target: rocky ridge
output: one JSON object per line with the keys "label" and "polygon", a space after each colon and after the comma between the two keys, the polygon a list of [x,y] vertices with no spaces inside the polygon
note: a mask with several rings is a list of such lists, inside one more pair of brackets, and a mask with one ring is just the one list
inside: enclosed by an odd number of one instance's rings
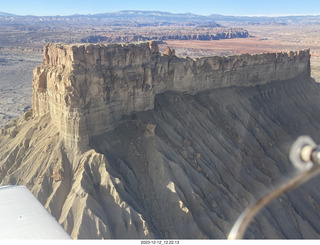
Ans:
{"label": "rocky ridge", "polygon": [[[34,70],[32,108],[21,117],[5,125],[0,133],[0,184],[26,185],[72,237],[76,238],[226,238],[234,222],[250,202],[291,175],[296,173],[288,159],[288,149],[297,136],[308,133],[319,143],[320,115],[318,111],[320,86],[310,77],[310,56],[308,51],[271,54],[212,57],[197,59],[177,58],[171,50],[167,50],[167,55],[160,54],[155,43],[136,45],[46,45],[43,65]],[[311,183],[277,200],[259,214],[246,234],[246,238],[320,238],[318,179],[314,179]]]}
{"label": "rocky ridge", "polygon": [[245,38],[249,37],[249,32],[240,28],[232,28],[228,29],[224,28],[214,28],[216,29],[209,28],[205,29],[205,25],[201,31],[193,30],[193,34],[190,34],[190,31],[177,31],[173,35],[163,31],[157,31],[157,33],[148,35],[147,33],[143,35],[136,33],[128,33],[121,35],[92,35],[81,39],[81,42],[88,43],[98,43],[102,42],[113,43],[123,43],[140,42],[144,42],[154,40],[159,42],[169,40],[201,40],[205,41],[237,38]]}

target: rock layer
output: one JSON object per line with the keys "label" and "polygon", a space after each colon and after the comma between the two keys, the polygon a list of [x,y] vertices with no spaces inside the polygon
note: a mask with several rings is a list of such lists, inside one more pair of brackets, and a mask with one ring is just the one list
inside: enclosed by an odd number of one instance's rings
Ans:
{"label": "rock layer", "polygon": [[[194,95],[180,94],[169,92],[157,95],[154,109],[137,113],[118,122],[114,130],[91,138],[89,150],[81,154],[66,145],[64,139],[49,114],[37,118],[29,111],[19,119],[11,122],[2,129],[0,136],[0,185],[13,184],[26,185],[73,238],[168,238],[175,239],[192,238],[226,238],[234,222],[244,209],[256,198],[296,173],[288,158],[289,148],[293,141],[302,134],[310,135],[316,142],[320,142],[319,132],[320,128],[319,100],[320,86],[310,78],[303,76],[290,80],[249,87],[233,87],[210,90]],[[320,198],[318,190],[319,177],[304,186],[278,199],[261,212],[250,226],[246,238],[320,238],[319,207]]]}
{"label": "rock layer", "polygon": [[[185,33],[181,33],[180,31],[176,31],[174,35],[167,32],[162,32],[152,35],[142,35],[138,33],[127,33],[119,36],[115,35],[115,36],[110,35],[106,36],[99,35],[89,36],[81,39],[81,42],[88,43],[95,43],[106,42],[110,43],[119,42],[117,43],[144,42],[154,40],[158,41],[173,40],[217,40],[224,39],[241,38],[245,38],[249,37],[249,32],[240,28],[232,28],[230,29],[216,29],[218,30],[212,29],[207,29],[200,31],[194,31],[194,34]],[[205,25],[200,27],[206,27]]]}
{"label": "rock layer", "polygon": [[108,45],[73,45],[49,44],[45,47],[43,65],[34,70],[32,107],[36,116],[40,116],[49,112],[52,118],[59,127],[60,131],[64,136],[67,145],[85,150],[90,138],[113,129],[118,120],[124,115],[128,115],[133,112],[149,110],[154,108],[155,95],[169,91],[193,94],[210,89],[234,86],[246,86],[259,85],[274,81],[279,81],[292,78],[302,74],[310,75],[310,55],[309,50],[285,53],[272,53],[256,55],[245,55],[224,57],[208,57],[196,59],[180,58],[173,55],[161,55],[155,41],[136,45],[131,44],[127,45],[114,44]]}
{"label": "rock layer", "polygon": [[[233,224],[245,208],[258,197],[292,175],[297,173],[288,159],[289,147],[297,137],[303,134],[311,135],[316,142],[320,142],[319,84],[310,77],[309,51],[249,56],[213,57],[193,60],[178,58],[168,51],[168,55],[160,55],[154,42],[137,45],[46,45],[43,65],[35,69],[33,84],[33,108],[19,118],[7,124],[0,131],[0,185],[26,185],[39,200],[73,238],[169,238],[173,239],[226,238]],[[272,203],[258,215],[246,233],[246,238],[320,238],[319,193],[316,187],[320,184],[316,177],[312,182],[284,196]]]}

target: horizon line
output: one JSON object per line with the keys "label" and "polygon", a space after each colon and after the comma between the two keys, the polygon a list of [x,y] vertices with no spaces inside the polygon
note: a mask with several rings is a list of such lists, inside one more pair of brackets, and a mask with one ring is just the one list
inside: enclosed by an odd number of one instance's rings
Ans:
{"label": "horizon line", "polygon": [[5,14],[7,14],[13,16],[28,17],[32,16],[37,17],[54,17],[59,16],[64,17],[68,17],[76,15],[82,15],[86,16],[103,14],[107,14],[121,12],[129,11],[136,12],[140,11],[143,12],[158,12],[162,13],[181,14],[189,14],[207,17],[214,15],[217,15],[229,17],[231,16],[236,17],[270,17],[268,18],[277,17],[284,17],[297,16],[295,17],[302,16],[316,16],[320,15],[320,13],[311,13],[291,14],[243,14],[245,15],[223,14],[216,13],[208,14],[200,14],[189,12],[183,12],[185,13],[179,12],[174,12],[155,10],[118,10],[120,11],[90,13],[78,13],[62,15],[62,14],[43,15],[27,14],[17,14],[6,12],[4,12],[0,11],[0,13]]}

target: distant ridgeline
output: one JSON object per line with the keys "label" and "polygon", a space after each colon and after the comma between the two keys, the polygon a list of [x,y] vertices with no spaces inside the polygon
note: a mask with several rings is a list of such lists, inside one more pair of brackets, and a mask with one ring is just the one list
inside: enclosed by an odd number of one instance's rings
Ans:
{"label": "distant ridgeline", "polygon": [[[134,33],[129,33],[122,35],[106,35],[108,36],[97,35],[89,36],[82,39],[81,38],[81,42],[88,43],[109,42],[107,43],[122,42],[135,42],[157,40],[155,41],[178,40],[218,40],[223,39],[244,38],[249,37],[249,32],[241,28],[228,28],[230,29],[222,28],[218,28],[214,29],[210,29],[210,31],[208,34],[208,30],[198,31],[192,34],[175,31],[175,34],[169,34],[161,31],[157,31],[157,34],[152,35],[142,34],[141,35]],[[204,28],[205,26],[201,26]]]}
{"label": "distant ridgeline", "polygon": [[32,106],[34,116],[40,116],[49,113],[52,119],[58,127],[65,140],[66,144],[81,151],[85,150],[91,137],[106,132],[114,127],[123,115],[128,115],[133,112],[149,110],[154,108],[155,95],[169,91],[193,94],[206,90],[231,86],[252,86],[264,84],[270,82],[290,79],[300,75],[310,76],[310,55],[308,50],[284,53],[270,53],[254,55],[245,54],[241,55],[224,57],[206,57],[194,59],[176,57],[169,47],[162,55],[159,51],[157,43],[153,42],[123,45],[119,44],[103,45],[90,45],[76,44],[72,45],[58,44],[47,44],[44,48],[44,57],[43,64],[34,70]]}

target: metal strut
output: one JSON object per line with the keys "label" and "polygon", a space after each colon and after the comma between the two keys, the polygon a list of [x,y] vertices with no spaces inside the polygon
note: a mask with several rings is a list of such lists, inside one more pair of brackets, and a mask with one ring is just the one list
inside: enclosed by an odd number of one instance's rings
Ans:
{"label": "metal strut", "polygon": [[242,239],[249,224],[257,213],[264,207],[273,200],[285,193],[301,185],[306,182],[320,173],[320,146],[316,145],[310,137],[306,136],[301,136],[294,142],[291,148],[290,152],[289,157],[292,163],[299,171],[298,175],[292,179],[278,187],[261,198],[257,200],[254,204],[248,207],[239,217],[235,223],[229,234],[228,239]]}

